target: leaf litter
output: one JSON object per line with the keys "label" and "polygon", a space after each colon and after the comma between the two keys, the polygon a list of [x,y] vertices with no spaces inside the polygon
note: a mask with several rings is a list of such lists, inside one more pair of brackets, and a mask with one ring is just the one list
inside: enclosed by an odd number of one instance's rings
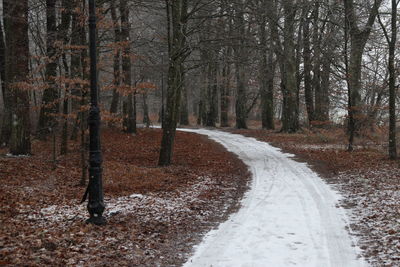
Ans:
{"label": "leaf litter", "polygon": [[33,145],[34,156],[20,158],[0,157],[0,178],[3,185],[0,189],[0,264],[13,266],[17,265],[42,266],[179,266],[186,260],[194,244],[198,243],[203,235],[227,218],[229,214],[236,210],[245,191],[250,177],[246,166],[235,156],[227,151],[220,145],[196,134],[177,132],[173,166],[162,168],[156,167],[161,136],[161,129],[141,129],[136,136],[126,135],[114,130],[106,130],[103,134],[104,168],[104,182],[107,225],[103,227],[89,225],[84,222],[88,215],[85,205],[78,205],[85,188],[77,186],[80,178],[79,144],[72,142],[69,147],[70,153],[66,156],[58,156],[57,168],[52,168],[50,143],[35,141]]}

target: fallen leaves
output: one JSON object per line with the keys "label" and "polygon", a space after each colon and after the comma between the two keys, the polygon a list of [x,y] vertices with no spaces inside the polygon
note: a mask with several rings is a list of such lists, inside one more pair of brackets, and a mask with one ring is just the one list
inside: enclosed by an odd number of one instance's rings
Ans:
{"label": "fallen leaves", "polygon": [[87,216],[86,206],[78,204],[85,188],[76,186],[80,181],[79,144],[70,143],[70,154],[58,157],[57,169],[53,170],[51,161],[51,144],[44,142],[35,141],[33,145],[34,156],[27,158],[16,158],[0,157],[0,178],[2,185],[0,189],[0,257],[1,263],[13,265],[23,264],[31,266],[49,265],[54,266],[101,266],[109,264],[121,266],[178,266],[184,261],[193,246],[201,236],[238,207],[238,202],[246,188],[249,177],[246,166],[238,159],[219,145],[201,136],[189,133],[177,133],[173,165],[165,168],[156,167],[162,130],[152,129],[141,129],[135,137],[110,130],[103,131],[104,171],[104,179],[107,225],[101,228],[83,223]]}

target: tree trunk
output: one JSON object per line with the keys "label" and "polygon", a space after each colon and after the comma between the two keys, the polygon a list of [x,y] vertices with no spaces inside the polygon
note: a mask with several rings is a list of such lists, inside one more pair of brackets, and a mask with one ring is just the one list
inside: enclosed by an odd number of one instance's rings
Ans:
{"label": "tree trunk", "polygon": [[296,61],[294,39],[294,29],[296,10],[291,0],[284,0],[283,3],[285,20],[284,25],[283,60],[283,64],[281,64],[281,71],[282,79],[281,86],[283,98],[282,132],[292,133],[295,132],[299,129],[298,112],[297,89],[296,66]]}
{"label": "tree trunk", "polygon": [[149,115],[149,110],[147,100],[147,93],[144,92],[142,95],[143,101],[143,124],[146,125],[146,128],[149,128],[151,123]]}
{"label": "tree trunk", "polygon": [[327,55],[324,55],[322,59],[322,63],[321,82],[321,100],[322,102],[320,108],[319,120],[325,122],[329,122],[330,119],[329,114],[330,100],[329,96],[330,88],[330,82],[331,64],[330,59],[328,56],[330,53],[330,51],[326,51]]}
{"label": "tree trunk", "polygon": [[313,37],[312,35],[314,49],[313,72],[313,77],[312,81],[315,98],[315,103],[314,120],[318,121],[322,121],[322,115],[324,107],[323,106],[324,103],[323,96],[324,95],[321,86],[321,43],[319,33],[319,11],[320,7],[319,2],[316,2],[314,6],[313,15]]}
{"label": "tree trunk", "polygon": [[[11,105],[12,101],[10,89],[6,87],[6,76],[5,72],[6,64],[5,62],[6,58],[6,48],[5,44],[3,26],[0,19],[0,74],[3,99],[4,107],[4,112],[2,120],[0,136],[0,146],[8,145],[10,139],[11,133]],[[4,20],[7,20],[6,15],[4,13]]]}
{"label": "tree trunk", "polygon": [[25,90],[23,83],[26,82],[29,74],[29,48],[28,25],[28,0],[13,1],[9,0],[3,0],[4,13],[7,18],[6,28],[5,29],[7,45],[6,54],[6,74],[7,88],[10,88],[12,97],[12,121],[10,147],[11,154],[16,155],[30,154],[31,150],[30,133],[30,120],[29,116],[30,112],[29,96],[29,92]]}
{"label": "tree trunk", "polygon": [[120,85],[120,65],[121,51],[119,45],[120,47],[119,41],[120,43],[120,26],[117,18],[115,5],[114,1],[110,1],[110,3],[111,15],[114,26],[114,40],[115,44],[117,47],[115,53],[114,51],[113,66],[113,72],[114,78],[113,83],[114,87],[113,91],[112,100],[110,108],[110,113],[113,114],[117,113],[118,110],[119,98],[120,97],[117,89]]}
{"label": "tree trunk", "polygon": [[176,127],[178,119],[181,97],[181,92],[183,84],[184,72],[184,68],[183,64],[187,54],[185,53],[186,43],[186,31],[188,4],[187,0],[166,0],[166,4],[169,29],[168,34],[169,56],[168,84],[167,95],[167,101],[165,115],[165,120],[163,126],[163,133],[158,165],[161,166],[167,166],[171,164],[173,155],[173,148],[175,137]]}
{"label": "tree trunk", "polygon": [[129,15],[129,9],[127,5],[127,0],[120,0],[121,26],[121,40],[125,41],[122,58],[123,84],[129,92],[126,98],[126,107],[124,117],[124,131],[128,133],[135,134],[136,132],[136,122],[135,105],[136,101],[134,100],[135,96],[132,90],[131,58],[130,28]]}
{"label": "tree trunk", "polygon": [[230,54],[229,52],[230,48],[227,48],[227,51],[225,55],[226,58],[224,64],[222,71],[222,80],[220,88],[221,100],[220,106],[221,111],[221,115],[220,124],[221,127],[229,127],[229,118],[228,114],[229,104],[230,80],[230,65],[228,61],[228,58]]}
{"label": "tree trunk", "polygon": [[310,19],[306,18],[303,23],[303,43],[304,49],[303,47],[304,70],[304,85],[305,101],[309,124],[311,125],[311,122],[315,120],[314,117],[314,96],[312,84],[312,77],[311,73],[312,69],[311,49],[310,40]]}
{"label": "tree trunk", "polygon": [[389,60],[388,64],[389,76],[389,146],[388,150],[390,159],[397,159],[396,134],[396,76],[395,59],[395,55],[397,36],[397,4],[396,0],[391,1],[392,6],[391,25],[391,38],[387,37],[389,45]]}
{"label": "tree trunk", "polygon": [[182,89],[181,109],[180,112],[180,125],[189,125],[189,118],[188,105],[188,101],[187,90],[186,86],[183,86]]}
{"label": "tree trunk", "polygon": [[[266,20],[266,15],[263,13],[260,25],[260,37],[261,55],[259,71],[260,71],[259,78],[260,82],[261,100],[261,106],[262,128],[265,129],[275,129],[274,120],[274,98],[273,87],[275,72],[275,62],[273,62],[273,55],[272,44],[270,45],[267,44]],[[266,10],[266,1],[263,1],[263,10]]]}
{"label": "tree trunk", "polygon": [[244,49],[245,49],[245,27],[244,10],[244,6],[243,2],[236,5],[236,12],[234,20],[235,26],[238,30],[238,40],[237,44],[234,49],[235,55],[235,65],[236,87],[236,105],[235,109],[236,115],[236,128],[241,129],[246,129],[247,127],[246,121],[247,117],[247,110],[246,105],[247,101],[246,88],[246,74],[244,68],[246,57]]}
{"label": "tree trunk", "polygon": [[58,114],[60,105],[59,102],[59,92],[55,81],[57,74],[57,50],[55,46],[57,35],[56,10],[56,0],[46,0],[46,4],[47,32],[46,37],[47,61],[45,75],[46,77],[47,87],[44,91],[41,110],[39,116],[38,133],[40,137],[45,138],[47,134],[53,131],[57,125],[57,119],[56,115]]}
{"label": "tree trunk", "polygon": [[[71,20],[71,7],[72,9],[71,1],[67,0],[62,0],[62,9],[61,22],[58,33],[57,39],[62,41],[64,45],[68,45],[69,41],[69,31]],[[65,86],[65,92],[63,104],[63,124],[61,136],[61,141],[60,154],[63,155],[68,153],[68,122],[70,91],[70,83],[68,82]],[[68,61],[64,50],[62,56],[62,61],[64,66],[65,76],[66,78],[70,78],[70,68],[68,65]]]}
{"label": "tree trunk", "polygon": [[[71,102],[71,112],[76,114],[76,118],[73,126],[71,136],[71,140],[77,140],[81,121],[80,120],[80,112],[81,101],[80,99],[83,94],[84,86],[80,83],[74,83],[71,87],[71,93],[72,97]],[[79,24],[79,19],[82,14],[77,10],[82,10],[80,0],[75,0],[73,3],[72,24],[71,33],[71,46],[78,46],[83,45],[81,35],[84,34],[84,28]],[[71,49],[71,61],[70,74],[72,79],[85,79],[84,75],[85,71],[84,66],[80,63],[83,62],[80,57],[84,56],[83,51],[75,49]]]}
{"label": "tree trunk", "polygon": [[211,127],[215,127],[218,115],[218,84],[217,80],[218,70],[218,66],[216,62],[215,61],[216,59],[211,54],[209,58],[208,72],[207,99],[207,103],[208,101],[207,110],[207,115],[206,126]]}

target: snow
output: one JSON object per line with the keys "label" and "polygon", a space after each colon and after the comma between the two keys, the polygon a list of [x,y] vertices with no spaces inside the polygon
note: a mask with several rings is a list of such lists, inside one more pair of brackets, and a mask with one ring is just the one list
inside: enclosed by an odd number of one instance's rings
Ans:
{"label": "snow", "polygon": [[250,189],[243,198],[241,209],[218,227],[207,234],[199,245],[195,248],[194,255],[186,262],[185,267],[216,266],[220,267],[249,266],[332,266],[339,267],[366,266],[365,261],[359,256],[360,250],[356,247],[355,242],[347,231],[348,225],[348,219],[344,210],[339,207],[340,195],[334,191],[315,173],[303,163],[297,162],[291,159],[292,155],[283,153],[278,149],[257,140],[239,135],[219,131],[182,129],[180,130],[206,135],[225,146],[228,150],[236,154],[248,165],[253,177]]}
{"label": "snow", "polygon": [[11,158],[26,158],[31,156],[29,155],[14,155],[10,153],[8,153],[4,156]]}
{"label": "snow", "polygon": [[[190,212],[189,206],[193,203],[200,203],[199,195],[210,187],[212,187],[215,182],[211,180],[208,176],[200,176],[196,183],[186,190],[180,191],[173,195],[169,194],[162,195],[156,194],[147,194],[149,195],[136,194],[115,198],[105,198],[106,207],[104,215],[107,218],[117,215],[126,215],[132,213],[140,215],[143,221],[152,221],[156,220],[162,222],[166,222],[177,221],[181,213]],[[35,222],[37,226],[48,227],[54,224],[67,223],[76,220],[84,221],[88,216],[86,207],[86,203],[83,205],[77,205],[74,203],[64,205],[51,205],[34,211],[30,206],[22,205],[18,208],[19,217],[14,218],[17,220],[26,219]],[[200,214],[203,216],[207,214]]]}

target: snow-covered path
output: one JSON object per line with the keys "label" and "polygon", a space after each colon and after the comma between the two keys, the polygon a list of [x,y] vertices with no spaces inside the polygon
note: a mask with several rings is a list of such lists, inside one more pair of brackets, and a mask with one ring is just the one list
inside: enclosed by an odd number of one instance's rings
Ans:
{"label": "snow-covered path", "polygon": [[195,249],[194,255],[190,258],[184,266],[196,266],[232,267],[236,266],[261,267],[298,266],[339,267],[366,266],[362,259],[357,258],[358,249],[354,246],[351,238],[345,229],[347,222],[345,211],[337,206],[340,197],[305,164],[290,159],[290,155],[283,153],[278,149],[255,139],[219,131],[183,129],[187,131],[207,135],[211,139],[220,143],[230,151],[236,154],[248,165],[253,176],[252,183],[242,202],[242,208],[216,229],[208,233],[203,240]]}

